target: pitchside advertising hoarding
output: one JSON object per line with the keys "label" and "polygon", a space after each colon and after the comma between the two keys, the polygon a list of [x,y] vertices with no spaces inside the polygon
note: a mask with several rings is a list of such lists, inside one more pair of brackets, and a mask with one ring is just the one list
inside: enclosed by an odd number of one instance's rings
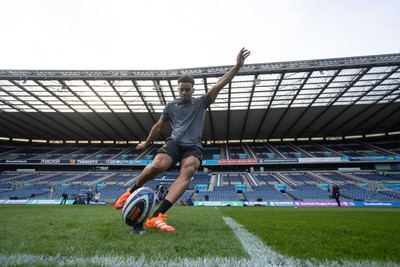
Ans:
{"label": "pitchside advertising hoarding", "polygon": [[[12,205],[21,204],[60,204],[62,200],[60,199],[33,199],[11,199],[7,200],[0,200],[0,204],[14,204]],[[71,204],[75,201],[73,200],[67,200],[66,204]]]}
{"label": "pitchside advertising hoarding", "polygon": [[[219,165],[257,165],[280,164],[302,163],[306,164],[319,163],[327,163],[350,162],[355,161],[360,162],[364,161],[369,162],[373,161],[380,162],[400,161],[400,156],[381,156],[377,157],[333,157],[311,158],[274,158],[252,159],[218,159],[202,160],[202,166]],[[134,165],[143,166],[152,163],[152,159],[136,160],[127,160],[123,159],[119,160],[110,160],[94,159],[90,160],[68,159],[69,160],[52,159],[30,160],[19,159],[17,160],[0,160],[0,164],[30,164],[51,165],[55,165],[59,164],[63,165],[67,165],[71,164],[76,165]]]}
{"label": "pitchside advertising hoarding", "polygon": [[[292,201],[283,202],[277,201],[194,201],[194,206],[258,206],[281,207],[337,207],[337,202],[309,201]],[[342,207],[400,207],[400,202],[370,202],[357,201],[353,202],[341,202]]]}
{"label": "pitchside advertising hoarding", "polygon": [[194,206],[243,206],[244,202],[240,201],[194,201]]}
{"label": "pitchside advertising hoarding", "polygon": [[[17,205],[28,204],[33,204],[31,205],[37,204],[56,205],[62,204],[61,203],[62,199],[10,199],[4,200],[6,199],[0,199],[0,205],[3,204]],[[91,200],[90,205],[106,205],[107,203],[103,201],[97,201],[99,202],[92,201]],[[76,204],[75,200],[71,199],[68,199],[65,204],[69,205]]]}
{"label": "pitchside advertising hoarding", "polygon": [[[194,206],[241,206],[239,207],[248,206],[253,206],[276,207],[336,207],[338,203],[334,202],[312,201],[288,201],[284,202],[280,201],[230,201],[193,201]],[[4,204],[17,205],[32,204],[30,205],[39,204],[45,204],[52,205],[61,203],[61,199],[56,200],[48,199],[0,199],[0,205]],[[342,207],[400,207],[400,202],[371,202],[356,201],[352,202],[341,202]],[[90,204],[106,205],[106,202],[102,201],[96,203],[92,201]],[[66,204],[70,205],[74,203],[74,200],[67,200]]]}

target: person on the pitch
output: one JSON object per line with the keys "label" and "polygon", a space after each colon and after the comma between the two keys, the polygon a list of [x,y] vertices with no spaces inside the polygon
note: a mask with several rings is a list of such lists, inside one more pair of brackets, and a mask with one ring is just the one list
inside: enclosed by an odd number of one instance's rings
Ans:
{"label": "person on the pitch", "polygon": [[[174,231],[175,228],[166,224],[166,213],[179,198],[183,195],[189,184],[190,180],[201,164],[203,156],[203,151],[201,143],[205,113],[207,108],[214,102],[221,89],[231,81],[243,65],[246,59],[250,54],[250,52],[244,48],[237,54],[236,64],[218,80],[207,93],[199,97],[193,97],[195,80],[190,76],[183,76],[178,79],[178,86],[179,98],[173,100],[166,105],[159,120],[154,125],[145,141],[137,145],[136,150],[142,150],[152,143],[169,122],[173,130],[171,136],[167,138],[164,146],[159,149],[152,163],[146,166],[140,175],[134,186],[119,198],[113,206],[117,209],[122,209],[125,202],[130,194],[161,173],[180,162],[180,170],[179,175],[170,188],[168,193],[158,208],[147,220],[145,224],[146,228],[155,228],[164,231]],[[144,234],[143,225],[137,225],[133,227],[132,234]]]}
{"label": "person on the pitch", "polygon": [[334,183],[333,182],[332,189],[332,196],[335,200],[337,202],[337,206],[340,207],[341,205],[340,198],[339,200],[340,196],[340,189],[338,185]]}
{"label": "person on the pitch", "polygon": [[62,200],[60,204],[66,204],[68,198],[68,194],[65,192],[63,192],[62,195]]}

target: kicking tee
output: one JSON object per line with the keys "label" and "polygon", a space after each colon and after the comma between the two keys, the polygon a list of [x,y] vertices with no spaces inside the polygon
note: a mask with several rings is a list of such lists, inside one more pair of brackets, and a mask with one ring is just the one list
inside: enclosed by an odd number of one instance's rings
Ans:
{"label": "kicking tee", "polygon": [[201,147],[201,141],[203,129],[205,113],[207,108],[212,104],[212,98],[207,94],[197,98],[192,97],[191,101],[184,103],[178,98],[170,102],[165,106],[160,118],[164,121],[170,121],[172,129],[172,133],[170,137],[171,138],[180,145],[189,146],[193,146],[193,145]]}

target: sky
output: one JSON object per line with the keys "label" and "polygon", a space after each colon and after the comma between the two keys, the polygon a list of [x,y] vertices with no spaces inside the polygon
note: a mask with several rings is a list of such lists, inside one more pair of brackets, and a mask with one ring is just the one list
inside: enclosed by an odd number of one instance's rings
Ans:
{"label": "sky", "polygon": [[200,0],[17,0],[0,0],[0,22],[1,28],[0,51],[0,69],[69,70],[155,70],[233,65],[240,48],[245,47],[251,51],[250,57],[245,62],[249,64],[383,54],[400,53],[400,0],[394,0]]}

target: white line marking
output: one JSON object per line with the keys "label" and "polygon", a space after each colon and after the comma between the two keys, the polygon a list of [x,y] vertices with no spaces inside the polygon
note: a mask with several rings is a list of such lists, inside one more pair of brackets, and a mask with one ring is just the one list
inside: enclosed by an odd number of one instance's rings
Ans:
{"label": "white line marking", "polygon": [[243,248],[251,258],[248,266],[298,266],[302,263],[300,261],[290,258],[285,257],[275,252],[263,244],[263,243],[260,239],[249,232],[241,225],[239,224],[231,218],[227,217],[223,217],[225,222],[233,231],[237,238],[242,244]]}
{"label": "white line marking", "polygon": [[0,254],[0,266],[13,266],[26,265],[33,266],[37,265],[52,266],[66,266],[70,265],[77,266],[92,266],[90,265],[115,267],[126,266],[144,266],[148,267],[157,266],[180,266],[184,267],[191,266],[195,267],[212,266],[230,267],[233,266],[237,267],[260,266],[266,267],[285,266],[300,266],[304,267],[319,266],[330,266],[334,267],[341,266],[363,267],[370,266],[391,267],[400,265],[393,262],[348,261],[325,261],[313,259],[302,261],[302,260],[284,256],[272,250],[268,247],[256,236],[247,231],[244,227],[229,217],[223,217],[225,223],[231,228],[246,252],[248,253],[250,259],[223,258],[219,257],[215,258],[199,258],[195,259],[179,258],[171,260],[155,259],[115,256],[102,256],[82,257],[55,255],[57,256],[41,255],[18,254],[6,255]]}

